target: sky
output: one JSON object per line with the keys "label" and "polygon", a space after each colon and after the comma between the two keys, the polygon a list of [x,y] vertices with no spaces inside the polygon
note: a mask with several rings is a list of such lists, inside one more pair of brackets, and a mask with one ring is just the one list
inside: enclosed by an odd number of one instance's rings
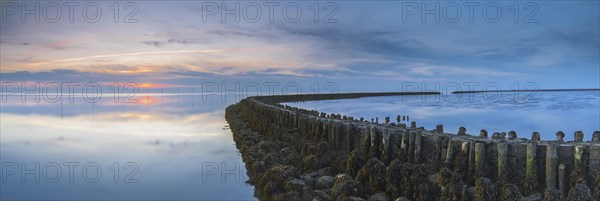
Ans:
{"label": "sky", "polygon": [[[75,3],[52,1],[0,1],[2,21],[0,27],[0,79],[4,82],[96,82],[100,83],[127,82],[141,83],[142,88],[203,88],[205,83],[227,83],[221,90],[256,83],[263,87],[273,82],[280,88],[291,82],[298,83],[304,92],[310,92],[316,86],[321,92],[366,91],[402,91],[410,83],[422,90],[436,90],[436,82],[445,87],[457,82],[463,91],[471,83],[477,83],[475,89],[521,89],[531,86],[542,88],[600,88],[600,3],[596,1],[497,1],[475,2],[441,1],[292,1],[271,2],[232,1],[94,1]],[[333,90],[327,87],[332,83],[336,86]]]}

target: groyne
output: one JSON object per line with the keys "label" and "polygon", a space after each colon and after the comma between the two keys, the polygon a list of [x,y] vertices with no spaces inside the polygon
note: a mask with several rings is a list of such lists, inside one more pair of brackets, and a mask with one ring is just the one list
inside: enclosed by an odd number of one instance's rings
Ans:
{"label": "groyne", "polygon": [[419,127],[413,121],[408,125],[399,122],[391,123],[388,119],[381,123],[374,123],[352,117],[286,106],[280,103],[289,102],[384,96],[415,95],[424,94],[424,93],[364,93],[263,96],[246,98],[226,109],[226,118],[234,135],[234,139],[245,163],[251,184],[255,185],[255,196],[262,200],[600,200],[600,130],[593,133],[592,141],[583,142],[583,132],[575,132],[575,141],[563,142],[564,133],[559,132],[555,141],[544,141],[539,139],[539,133],[532,133],[529,139],[518,137],[516,133],[493,133],[490,138],[485,130],[477,131],[475,135],[469,135],[462,126],[456,134],[445,132],[442,124],[431,130]]}

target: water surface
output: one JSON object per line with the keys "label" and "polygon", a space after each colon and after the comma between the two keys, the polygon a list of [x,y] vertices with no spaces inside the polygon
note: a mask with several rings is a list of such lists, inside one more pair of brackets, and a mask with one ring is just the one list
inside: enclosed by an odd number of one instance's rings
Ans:
{"label": "water surface", "polygon": [[108,94],[96,103],[87,102],[81,97],[74,97],[72,103],[65,97],[62,102],[35,101],[34,97],[28,97],[23,103],[20,96],[10,96],[1,105],[0,159],[2,163],[1,199],[90,200],[253,200],[253,187],[245,183],[247,176],[242,162],[224,118],[224,107],[236,101],[232,98],[223,102],[219,96],[214,96],[204,102],[201,96],[186,94],[172,95],[141,94],[135,97],[136,101],[125,103],[122,97],[116,100]]}
{"label": "water surface", "polygon": [[364,98],[290,103],[285,104],[303,108],[318,110],[322,112],[333,113],[368,119],[378,117],[381,124],[386,116],[390,116],[392,122],[396,121],[396,115],[409,115],[411,121],[416,121],[418,126],[423,126],[428,129],[434,129],[437,124],[443,124],[446,132],[456,133],[459,127],[463,126],[467,128],[467,133],[478,134],[480,129],[486,129],[489,133],[500,132],[516,131],[519,137],[531,138],[531,133],[535,131],[540,132],[541,137],[548,140],[555,139],[555,133],[560,130],[566,133],[565,140],[572,140],[574,131],[580,130],[584,132],[586,141],[590,139],[593,131],[600,130],[600,91],[581,91],[577,92],[517,92],[461,94],[454,94],[407,96],[369,97]]}

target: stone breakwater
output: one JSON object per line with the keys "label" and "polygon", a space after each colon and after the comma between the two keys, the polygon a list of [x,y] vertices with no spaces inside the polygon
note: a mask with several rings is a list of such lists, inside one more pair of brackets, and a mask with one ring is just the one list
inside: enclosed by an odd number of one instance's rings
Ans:
{"label": "stone breakwater", "polygon": [[411,125],[388,123],[372,123],[337,114],[328,114],[279,104],[289,102],[381,96],[416,95],[422,93],[352,93],[348,94],[338,94],[263,96],[246,98],[226,109],[226,118],[233,133],[236,146],[240,151],[246,166],[250,184],[255,185],[255,196],[262,200],[482,200],[600,200],[600,132],[594,132],[591,142],[583,142],[583,132],[576,132],[574,142],[563,142],[564,133],[558,132],[556,141],[540,141],[538,133],[533,133],[531,139],[518,138],[516,133],[493,133],[491,140],[484,129],[475,136],[466,134],[466,129],[460,128],[457,134],[445,133],[441,124],[433,130],[417,127],[414,121]]}

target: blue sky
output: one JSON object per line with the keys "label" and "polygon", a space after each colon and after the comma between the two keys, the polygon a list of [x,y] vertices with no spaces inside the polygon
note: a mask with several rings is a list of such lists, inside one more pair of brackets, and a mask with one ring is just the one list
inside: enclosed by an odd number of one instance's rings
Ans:
{"label": "blue sky", "polygon": [[[114,22],[114,1],[99,2],[101,16],[95,24],[86,21],[96,16],[95,11],[82,16],[84,1],[74,8],[73,22],[69,22],[68,9],[61,1],[56,3],[63,11],[55,24],[47,21],[55,15],[54,8],[45,1],[40,2],[40,22],[36,24],[34,15],[26,15],[25,22],[21,21],[22,2],[2,1],[1,48],[1,81],[24,81],[135,82],[152,83],[166,87],[194,87],[203,82],[298,82],[307,90],[312,82],[336,82],[340,91],[399,91],[406,82],[427,83],[427,90],[434,90],[434,83],[477,82],[482,86],[490,82],[498,83],[503,89],[508,89],[515,83],[522,85],[532,82],[541,88],[600,88],[600,3],[596,1],[536,1],[530,4],[526,1],[471,2],[351,1],[318,2],[319,16],[315,24],[315,1],[284,1],[273,7],[272,23],[269,17],[269,9],[263,1],[253,5],[248,1],[205,2],[197,1],[159,1],[137,2],[131,6],[119,1],[119,23]],[[227,14],[223,24],[221,11],[235,8],[236,3],[240,3],[240,20],[236,23],[234,15]],[[139,10],[128,20],[135,23],[122,23],[134,7]],[[424,11],[434,9],[437,3],[440,8],[432,14],[421,15]],[[302,15],[297,22],[293,20],[298,6]],[[261,8],[261,18],[256,18],[256,6]],[[35,6],[34,1],[24,3],[32,10]],[[323,22],[328,15],[329,23]]]}

